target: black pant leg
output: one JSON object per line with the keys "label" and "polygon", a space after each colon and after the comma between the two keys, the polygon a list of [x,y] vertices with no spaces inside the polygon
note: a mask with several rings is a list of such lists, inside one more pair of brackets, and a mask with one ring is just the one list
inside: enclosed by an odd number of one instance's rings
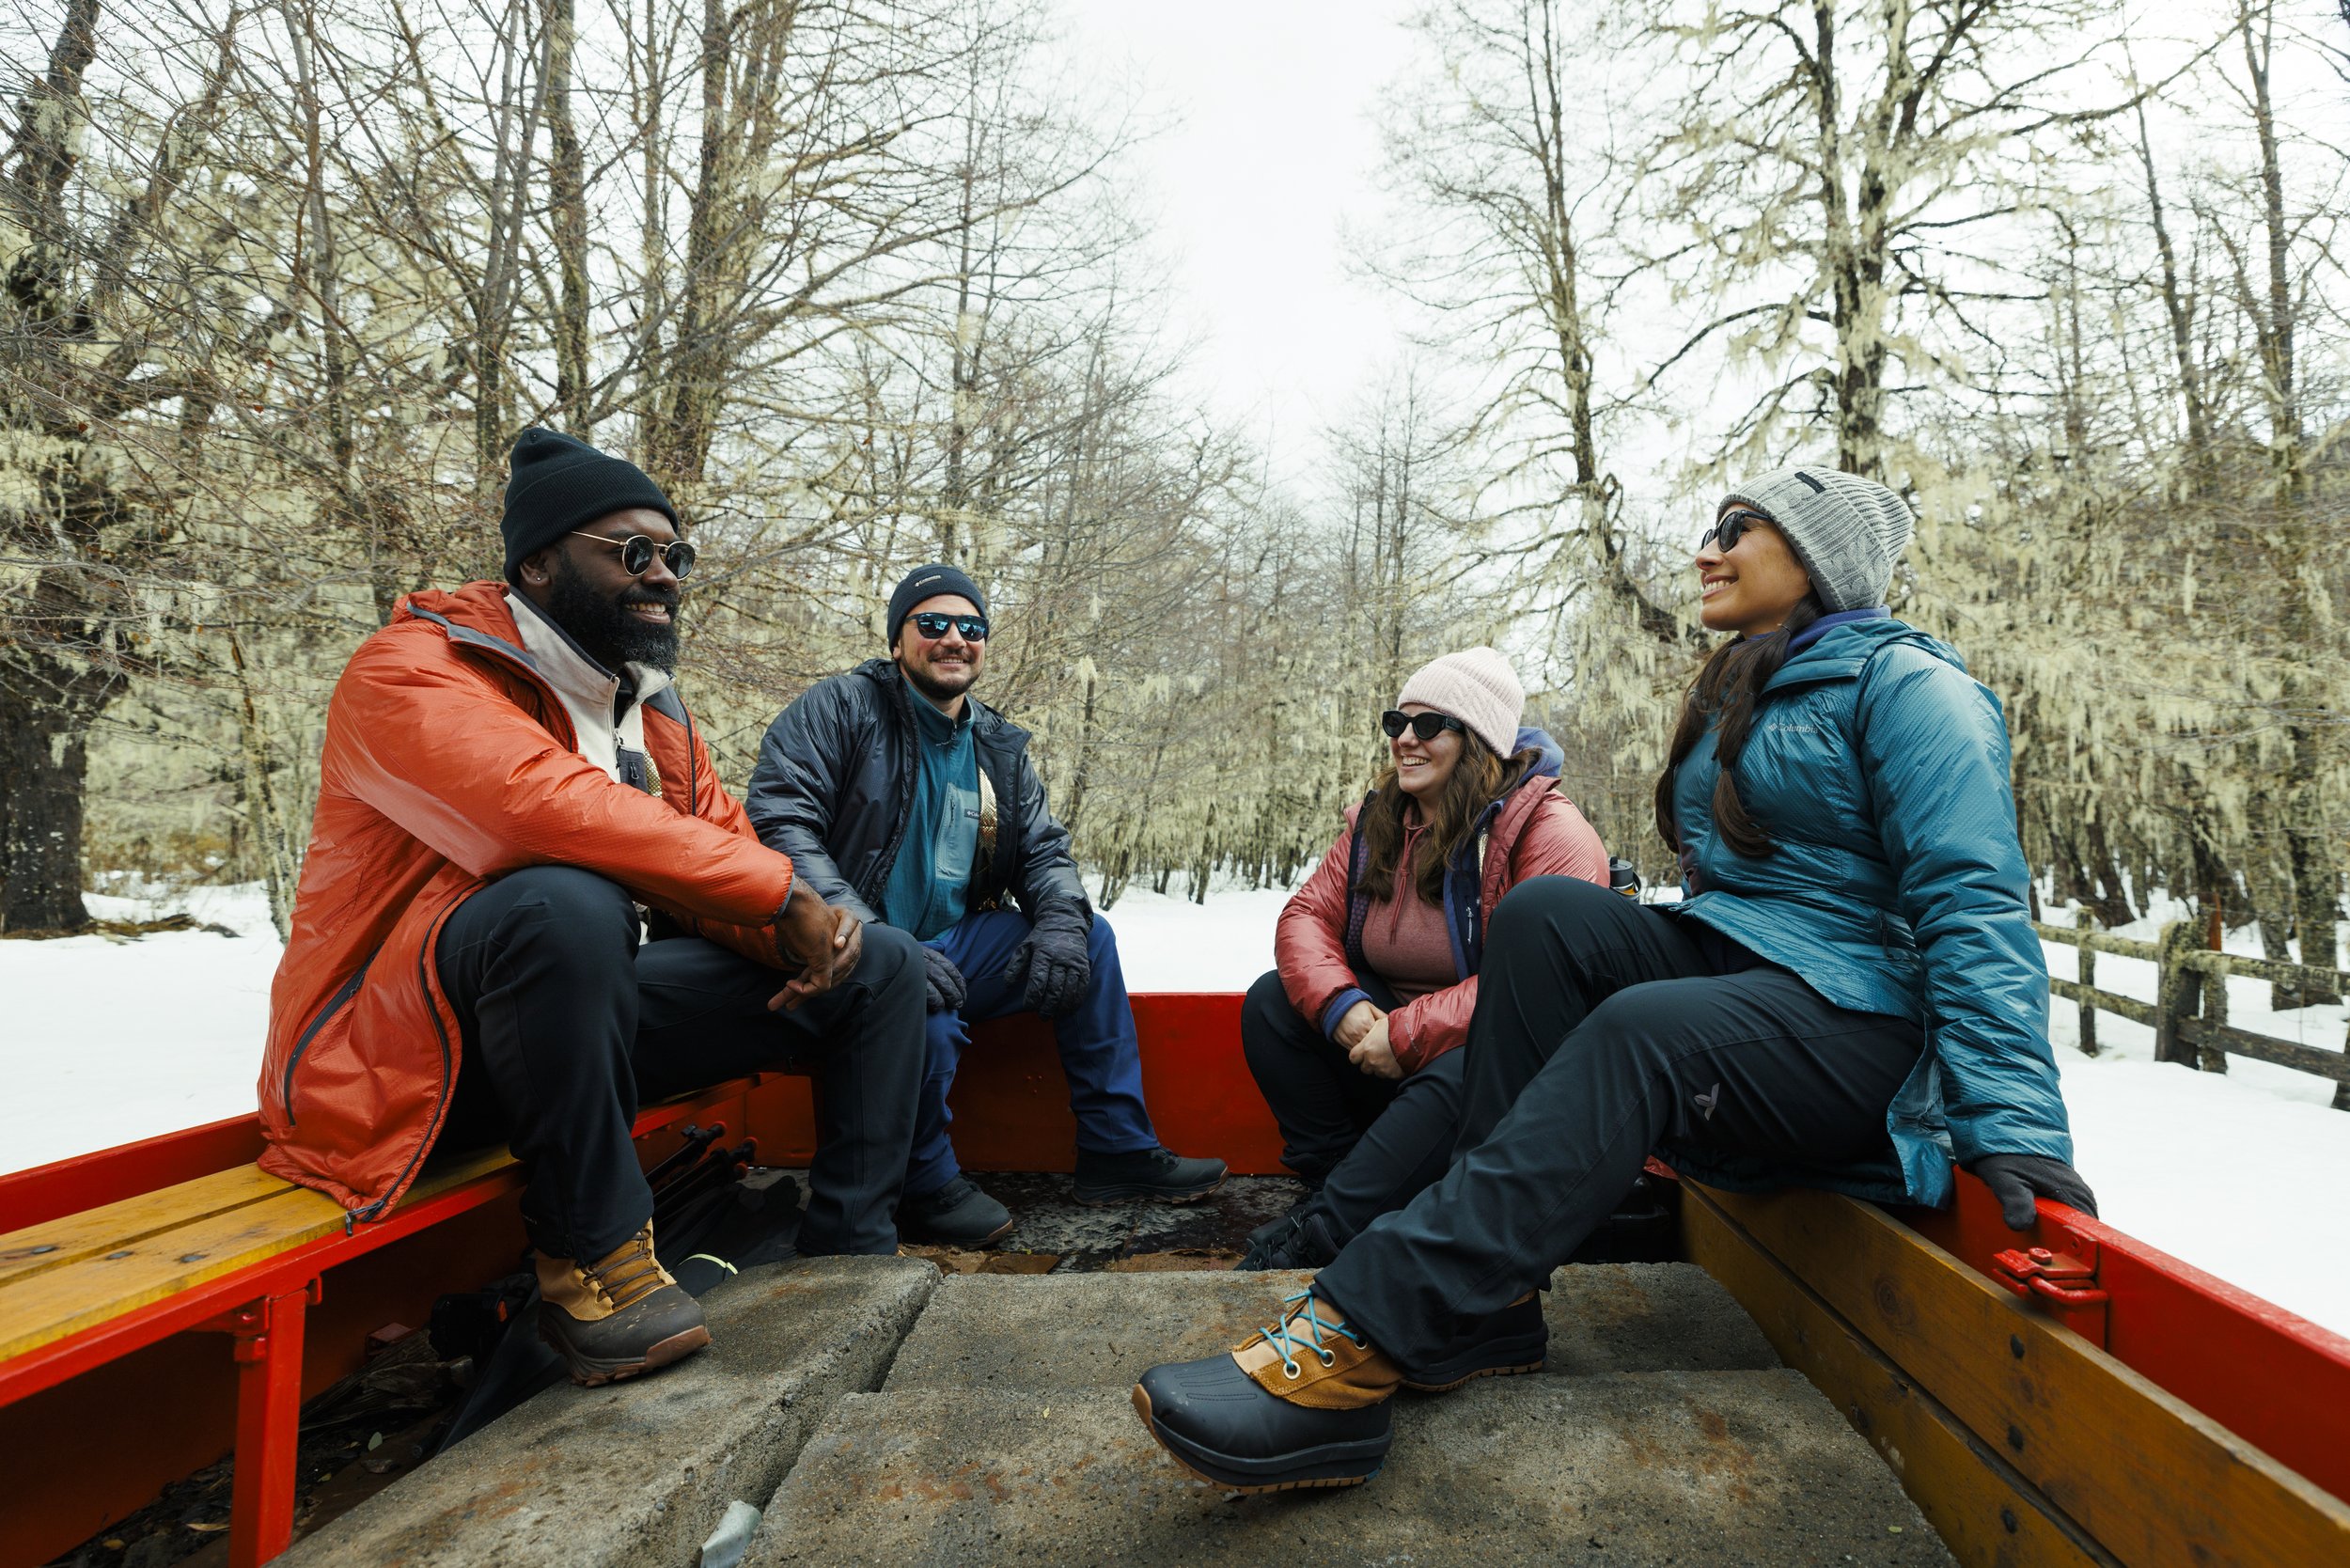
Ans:
{"label": "black pant leg", "polygon": [[663,1099],[760,1070],[802,1073],[813,1077],[818,1145],[809,1171],[810,1201],[798,1240],[801,1253],[892,1253],[897,1245],[894,1216],[907,1165],[924,1062],[924,966],[918,945],[901,930],[868,924],[858,965],[831,990],[791,1011],[769,1011],[766,1003],[782,986],[784,976],[710,942],[682,938],[648,944],[636,962],[642,1002],[634,1053],[636,1080],[647,1099]]}
{"label": "black pant leg", "polygon": [[[1310,1182],[1322,1180],[1342,1160],[1395,1096],[1395,1082],[1365,1074],[1354,1065],[1345,1050],[1323,1034],[1318,1020],[1307,1019],[1291,1004],[1277,970],[1262,975],[1245,996],[1241,1019],[1242,1043],[1249,1068],[1284,1137],[1283,1164]],[[1356,975],[1356,982],[1383,1011],[1392,1011],[1394,995],[1378,977]]]}
{"label": "black pant leg", "polygon": [[1443,1175],[1454,1153],[1467,1052],[1455,1048],[1401,1080],[1389,1104],[1347,1154],[1330,1171],[1312,1205],[1323,1214],[1330,1238],[1342,1247],[1379,1216],[1402,1207]]}
{"label": "black pant leg", "polygon": [[[1921,1030],[1906,1019],[1839,1010],[1784,969],[1763,967],[1726,976],[1649,982],[1622,989],[1590,1011],[1554,1050],[1490,1135],[1456,1157],[1444,1177],[1402,1211],[1378,1219],[1319,1275],[1317,1286],[1407,1370],[1437,1364],[1477,1319],[1545,1280],[1602,1220],[1653,1150],[1665,1141],[1825,1166],[1879,1154],[1888,1146],[1885,1112],[1922,1047]],[[1521,985],[1520,1001],[1534,1001],[1531,985]]]}
{"label": "black pant leg", "polygon": [[1506,894],[1490,917],[1463,1087],[1459,1148],[1474,1147],[1497,1124],[1561,1043],[1593,1009],[1626,985],[1709,974],[1712,967],[1674,917],[1582,879],[1557,876],[1528,879]]}
{"label": "black pant leg", "polygon": [[594,1260],[615,1249],[651,1217],[651,1196],[636,1161],[632,1133],[637,1097],[628,1055],[637,1018],[637,915],[629,895],[615,883],[577,868],[550,866],[514,871],[465,899],[445,920],[434,952],[440,979],[460,1022],[463,1051],[446,1143],[451,1149],[504,1138],[527,1169],[522,1214],[534,1247],[550,1256]]}

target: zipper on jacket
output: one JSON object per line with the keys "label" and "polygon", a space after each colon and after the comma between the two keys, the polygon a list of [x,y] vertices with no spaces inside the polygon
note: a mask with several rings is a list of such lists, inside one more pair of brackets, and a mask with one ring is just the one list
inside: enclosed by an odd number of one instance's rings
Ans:
{"label": "zipper on jacket", "polygon": [[903,679],[893,673],[886,683],[898,705],[901,773],[898,803],[892,833],[866,885],[855,889],[861,901],[873,909],[881,909],[888,880],[910,823],[912,804],[919,760],[914,716]]}
{"label": "zipper on jacket", "polygon": [[452,1085],[451,1051],[446,1027],[432,996],[425,964],[436,949],[438,933],[454,907],[454,903],[434,919],[426,933],[417,957],[417,980],[427,1010],[432,1020],[442,1059],[442,1090],[433,1116],[415,1154],[380,1198],[357,1210],[346,1212],[346,1235],[352,1233],[357,1223],[375,1219],[399,1192],[403,1191],[415,1169],[431,1148],[447,1109]]}
{"label": "zipper on jacket", "polygon": [[354,973],[338,988],[299,1038],[284,1071],[281,1096],[285,1106],[289,1127],[299,1124],[292,1104],[292,1081],[295,1069],[316,1036],[332,1016],[350,1001],[363,981],[375,955],[371,952]]}

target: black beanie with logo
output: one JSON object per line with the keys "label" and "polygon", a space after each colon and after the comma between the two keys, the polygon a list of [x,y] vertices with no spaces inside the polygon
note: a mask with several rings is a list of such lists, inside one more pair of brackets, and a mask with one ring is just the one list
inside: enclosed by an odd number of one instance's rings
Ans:
{"label": "black beanie with logo", "polygon": [[678,513],[655,482],[633,463],[608,455],[573,437],[534,426],[524,431],[512,448],[501,527],[505,547],[505,577],[510,583],[518,583],[521,561],[573,531],[617,511],[642,507],[661,512],[676,526]]}
{"label": "black beanie with logo", "polygon": [[917,604],[940,595],[959,595],[968,600],[983,619],[986,614],[986,600],[978,586],[967,574],[952,565],[938,563],[916,568],[901,580],[889,600],[885,631],[887,645],[895,647],[904,619]]}

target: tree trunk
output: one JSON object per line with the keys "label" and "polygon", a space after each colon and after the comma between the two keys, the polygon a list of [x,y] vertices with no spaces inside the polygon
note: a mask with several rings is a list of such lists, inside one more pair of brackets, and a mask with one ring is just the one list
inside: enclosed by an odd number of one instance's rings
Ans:
{"label": "tree trunk", "polygon": [[553,328],[556,370],[556,399],[557,416],[566,431],[585,440],[592,440],[593,422],[588,406],[589,290],[584,153],[576,130],[572,102],[575,31],[575,0],[549,0],[545,24],[548,35],[547,86],[551,152],[548,187],[554,243],[560,281],[560,297]]}
{"label": "tree trunk", "polygon": [[0,821],[5,823],[5,838],[0,838],[0,929],[12,933],[76,931],[91,924],[83,896],[84,805],[87,731],[114,689],[114,682],[84,681],[67,686],[55,701],[37,701],[14,674],[0,685]]}
{"label": "tree trunk", "polygon": [[[2297,311],[2291,282],[2291,226],[2285,209],[2280,142],[2270,93],[2273,5],[2244,5],[2239,13],[2239,34],[2244,48],[2262,165],[2263,225],[2266,247],[2265,301],[2251,303],[2268,406],[2277,537],[2289,589],[2279,629],[2291,660],[2280,694],[2293,749],[2286,778],[2283,824],[2294,891],[2295,921],[2304,965],[2331,968],[2335,958],[2340,870],[2327,827],[2324,794],[2332,729],[2324,673],[2313,666],[2332,634],[2319,579],[2316,533],[2303,450],[2295,352]],[[2299,1006],[2339,1000],[2331,987],[2305,987],[2298,990]]]}

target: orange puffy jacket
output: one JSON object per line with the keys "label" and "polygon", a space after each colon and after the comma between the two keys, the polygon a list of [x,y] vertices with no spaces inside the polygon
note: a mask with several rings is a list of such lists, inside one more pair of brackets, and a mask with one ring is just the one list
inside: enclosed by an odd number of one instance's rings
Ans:
{"label": "orange puffy jacket", "polygon": [[725,792],[683,707],[666,691],[646,703],[642,732],[657,777],[651,793],[619,783],[576,752],[574,726],[522,644],[501,583],[474,582],[452,593],[424,590],[400,600],[391,623],[360,645],[330,699],[314,823],[285,951],[273,981],[268,1043],[258,1087],[265,1171],[337,1197],[358,1221],[384,1218],[412,1182],[441,1127],[461,1066],[461,1032],[432,962],[437,933],[448,912],[489,880],[527,866],[566,863],[606,876],[697,933],[777,968],[788,966],[772,928],[794,881],[791,861],[758,841],[740,805]]}

